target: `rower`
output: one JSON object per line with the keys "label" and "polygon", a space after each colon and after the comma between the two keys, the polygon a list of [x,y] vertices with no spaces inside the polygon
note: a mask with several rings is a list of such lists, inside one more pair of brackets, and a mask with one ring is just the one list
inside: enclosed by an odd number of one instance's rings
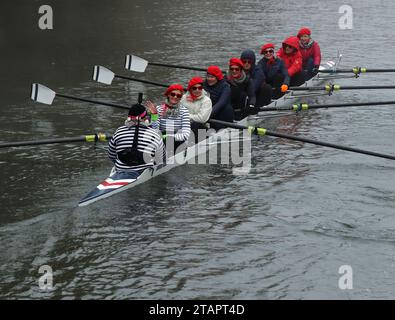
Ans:
{"label": "rower", "polygon": [[255,94],[256,98],[256,102],[255,106],[258,108],[264,105],[264,101],[265,91],[261,89],[264,82],[264,76],[262,70],[256,66],[256,57],[254,51],[250,49],[245,49],[241,54],[240,59],[243,63],[243,69],[247,76],[251,78],[254,86]]}
{"label": "rower", "polygon": [[199,142],[199,129],[204,131],[204,140],[206,137],[206,131],[208,127],[207,121],[209,120],[212,110],[212,103],[210,98],[207,93],[203,88],[203,79],[200,77],[193,77],[189,82],[187,89],[187,93],[182,97],[181,102],[182,105],[186,106],[189,112],[191,123],[191,129],[194,134],[195,142]]}
{"label": "rower", "polygon": [[166,98],[166,101],[156,107],[151,101],[146,101],[146,106],[151,114],[151,118],[157,116],[157,120],[152,121],[152,128],[160,131],[167,147],[170,146],[174,146],[174,150],[169,150],[172,154],[179,146],[188,141],[191,130],[190,118],[188,110],[181,102],[184,91],[183,85],[178,84],[171,84],[166,90],[164,94]]}
{"label": "rower", "polygon": [[251,114],[258,112],[258,110],[255,106],[256,102],[256,98],[254,86],[252,79],[245,73],[243,63],[240,59],[236,58],[231,58],[229,61],[229,73],[227,77],[227,80],[230,85],[231,91],[231,104],[235,111],[236,117],[239,120]]}
{"label": "rower", "polygon": [[153,129],[149,127],[148,114],[144,106],[139,103],[134,105],[129,109],[128,117],[124,125],[118,128],[109,142],[108,147],[108,157],[114,162],[116,171],[141,171],[148,168],[152,168],[154,165],[161,164],[164,158],[164,145],[160,135]]}
{"label": "rower", "polygon": [[318,72],[321,61],[321,54],[320,47],[316,41],[311,38],[311,30],[305,27],[300,29],[297,35],[299,39],[299,49],[301,53],[303,62],[303,68],[306,77],[306,81],[315,76]]}
{"label": "rower", "polygon": [[[230,102],[230,92],[231,92],[229,84],[226,81],[222,72],[218,66],[208,66],[207,71],[206,78],[203,84],[204,89],[209,95],[212,102],[212,110],[210,118],[227,122],[233,122],[234,118],[234,111]],[[225,126],[218,124],[210,124],[210,127],[216,130],[220,129],[225,128]]]}
{"label": "rower", "polygon": [[298,86],[304,83],[305,81],[304,73],[302,71],[302,56],[299,50],[299,38],[293,36],[286,39],[282,44],[282,48],[277,52],[277,56],[283,60],[288,71],[288,73],[291,79],[289,84],[292,86]]}
{"label": "rower", "polygon": [[266,105],[270,104],[271,100],[280,98],[287,90],[290,82],[290,78],[288,74],[288,71],[284,63],[280,58],[276,57],[274,50],[275,49],[275,45],[271,43],[267,43],[262,46],[260,54],[263,54],[263,58],[258,62],[257,68],[262,72],[264,79],[263,83],[261,85],[261,94],[259,99],[263,99],[258,103],[261,105]]}

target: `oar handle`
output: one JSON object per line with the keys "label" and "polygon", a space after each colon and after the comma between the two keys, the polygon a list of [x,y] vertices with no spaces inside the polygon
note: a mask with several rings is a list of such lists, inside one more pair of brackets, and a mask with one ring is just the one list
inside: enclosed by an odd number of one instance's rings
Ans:
{"label": "oar handle", "polygon": [[96,104],[104,105],[113,107],[117,108],[126,109],[130,109],[130,107],[122,105],[111,103],[100,101],[93,100],[84,98],[78,97],[62,94],[56,93],[56,96],[63,98],[79,101],[91,103]]}

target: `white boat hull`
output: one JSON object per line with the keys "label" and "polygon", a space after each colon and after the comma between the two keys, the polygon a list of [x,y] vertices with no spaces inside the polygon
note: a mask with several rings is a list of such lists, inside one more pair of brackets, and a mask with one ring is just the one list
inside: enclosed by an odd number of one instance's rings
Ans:
{"label": "white boat hull", "polygon": [[[145,182],[159,175],[169,171],[176,167],[184,164],[200,155],[205,154],[217,145],[218,141],[230,141],[239,139],[239,130],[227,128],[219,131],[199,143],[189,147],[183,152],[178,153],[168,159],[165,165],[156,166],[152,169],[147,169],[140,173],[133,172],[135,174],[125,173],[118,173],[113,170],[108,178],[101,183],[79,202],[79,206],[85,206],[118,193],[129,189]],[[245,126],[251,125],[254,126],[264,121],[273,117],[265,112],[261,112],[256,115],[247,117],[237,122],[237,124]],[[272,102],[268,107],[283,108],[297,101],[302,96],[289,93]],[[325,82],[327,78],[316,76],[305,83],[301,86],[310,86],[314,84]],[[329,63],[319,68],[333,68],[333,63]]]}

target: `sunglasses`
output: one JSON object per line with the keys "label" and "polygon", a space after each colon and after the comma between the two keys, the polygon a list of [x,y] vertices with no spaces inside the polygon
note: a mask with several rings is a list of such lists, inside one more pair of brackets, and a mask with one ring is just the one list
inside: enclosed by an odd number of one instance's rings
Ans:
{"label": "sunglasses", "polygon": [[265,54],[270,53],[274,53],[274,50],[270,49],[271,50],[266,50],[262,52]]}
{"label": "sunglasses", "polygon": [[245,65],[246,63],[251,64],[252,64],[252,60],[248,59],[242,59],[242,61]]}
{"label": "sunglasses", "polygon": [[231,66],[230,71],[240,71],[240,68],[236,67],[232,68]]}
{"label": "sunglasses", "polygon": [[183,95],[178,93],[172,92],[169,94],[171,97],[177,97],[175,98],[181,99]]}
{"label": "sunglasses", "polygon": [[203,90],[203,86],[195,86],[191,88],[191,89],[195,91],[198,90],[200,91]]}

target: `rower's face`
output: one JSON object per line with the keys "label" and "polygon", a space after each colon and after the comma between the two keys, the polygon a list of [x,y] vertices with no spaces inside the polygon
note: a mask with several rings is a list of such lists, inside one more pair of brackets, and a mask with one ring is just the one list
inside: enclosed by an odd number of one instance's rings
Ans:
{"label": "rower's face", "polygon": [[173,90],[168,94],[168,98],[169,102],[171,105],[175,105],[179,103],[181,98],[182,98],[183,94],[184,93],[178,90]]}
{"label": "rower's face", "polygon": [[249,71],[251,69],[252,65],[252,60],[250,59],[242,59],[243,64],[243,68],[245,71]]}
{"label": "rower's face", "polygon": [[207,75],[206,77],[207,83],[210,87],[211,86],[215,85],[218,81],[216,77],[212,75],[208,74]]}
{"label": "rower's face", "polygon": [[273,57],[274,53],[274,49],[273,48],[270,48],[266,49],[263,53],[265,58],[267,59],[271,59]]}
{"label": "rower's face", "polygon": [[233,65],[229,68],[231,75],[235,78],[239,78],[241,75],[241,68],[239,66]]}
{"label": "rower's face", "polygon": [[191,87],[191,92],[194,96],[198,97],[202,95],[203,88],[202,84],[197,84]]}
{"label": "rower's face", "polygon": [[310,39],[310,36],[305,34],[301,36],[300,39],[303,43],[308,43]]}
{"label": "rower's face", "polygon": [[290,54],[293,53],[294,50],[293,47],[286,45],[285,48],[285,52],[286,54]]}

